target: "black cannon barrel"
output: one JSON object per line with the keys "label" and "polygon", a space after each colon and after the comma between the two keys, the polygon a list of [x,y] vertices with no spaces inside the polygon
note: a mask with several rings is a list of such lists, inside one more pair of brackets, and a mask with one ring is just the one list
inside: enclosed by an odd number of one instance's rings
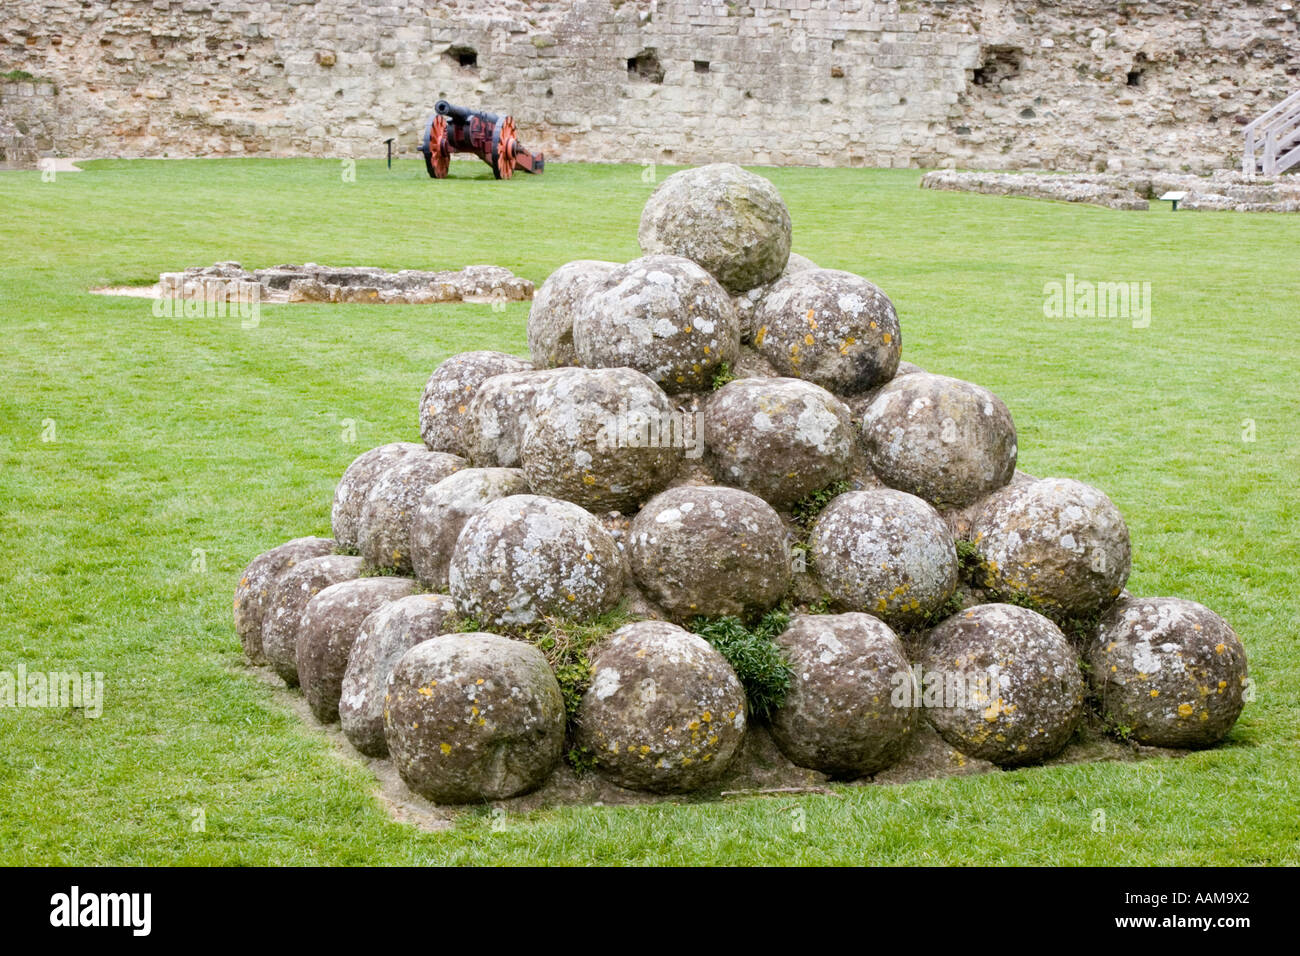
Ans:
{"label": "black cannon barrel", "polygon": [[470,118],[476,116],[483,121],[493,126],[501,119],[496,114],[455,105],[446,100],[439,100],[435,105],[435,112],[451,121],[461,124],[468,122]]}

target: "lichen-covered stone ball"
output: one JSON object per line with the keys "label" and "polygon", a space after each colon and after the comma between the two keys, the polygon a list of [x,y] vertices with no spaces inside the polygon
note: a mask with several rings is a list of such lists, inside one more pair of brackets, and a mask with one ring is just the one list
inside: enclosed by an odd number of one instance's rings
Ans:
{"label": "lichen-covered stone ball", "polygon": [[688,421],[673,408],[663,391],[643,374],[629,368],[563,370],[535,399],[532,417],[524,433],[521,457],[523,470],[532,492],[574,502],[595,513],[634,510],[650,497],[667,486],[675,475],[685,453]]}
{"label": "lichen-covered stone ball", "polygon": [[373,483],[363,504],[358,529],[358,548],[371,567],[392,570],[405,574],[411,573],[411,526],[418,506],[425,492],[449,475],[468,465],[465,459],[448,453],[423,451],[405,456],[394,464]]}
{"label": "lichen-covered stone ball", "polygon": [[233,611],[236,630],[246,655],[253,664],[266,663],[262,648],[262,634],[263,618],[271,588],[276,579],[299,562],[307,559],[333,554],[337,546],[335,539],[315,537],[305,537],[289,541],[258,556],[246,567],[240,577],[234,594]]}
{"label": "lichen-covered stone ball", "polygon": [[866,612],[881,618],[893,628],[904,631],[918,627],[947,603],[957,587],[958,563],[954,538],[941,516],[922,499],[890,488],[849,491],[834,498],[818,515],[809,538],[810,556],[817,580],[833,603],[841,610]]}
{"label": "lichen-covered stone ball", "polygon": [[755,311],[753,345],[784,375],[807,379],[837,394],[849,395],[889,380],[895,374],[901,355],[900,324],[893,305],[885,293],[865,278],[841,270],[809,269],[784,277],[769,290]]}
{"label": "lichen-covered stone ball", "polygon": [[358,751],[369,756],[381,757],[387,754],[383,712],[388,679],[399,659],[413,646],[454,630],[455,604],[446,594],[415,593],[382,604],[365,618],[358,629],[343,676],[339,704],[339,716],[343,732]]}
{"label": "lichen-covered stone ball", "polygon": [[714,276],[729,292],[736,294],[774,280],[786,266],[791,247],[791,223],[788,210],[776,187],[768,180],[729,163],[717,163],[674,173],[657,186],[643,210],[637,237],[643,253],[683,256],[697,263]]}
{"label": "lichen-covered stone ball", "polygon": [[1046,478],[1008,486],[988,498],[972,520],[969,534],[982,563],[976,583],[996,593],[1026,598],[1052,615],[1090,617],[1115,601],[1126,583],[1131,561],[1129,533],[1121,513],[1105,494],[1098,489],[1072,479]]}
{"label": "lichen-covered stone ball", "polygon": [[619,628],[601,645],[593,661],[592,679],[579,708],[576,743],[591,752],[599,772],[622,787],[657,792],[678,792],[704,787],[722,775],[741,745],[746,725],[745,693],[726,659],[702,638],[668,622],[642,621]]}
{"label": "lichen-covered stone ball", "polygon": [[353,645],[362,624],[371,613],[386,603],[411,595],[417,586],[413,579],[390,576],[373,576],[344,581],[326,588],[310,599],[303,612],[297,634],[296,652],[300,684],[305,698],[317,720],[328,723],[338,719],[342,682]]}
{"label": "lichen-covered stone ball", "polygon": [[732,299],[741,327],[742,343],[752,343],[757,327],[753,322],[762,300],[779,279],[795,273],[819,268],[816,264],[806,257],[792,252],[781,275],[769,283],[757,286],[739,294],[733,295]]}
{"label": "lichen-covered stone ball", "polygon": [[464,415],[479,386],[487,379],[497,375],[530,370],[534,367],[527,361],[505,353],[492,351],[472,351],[451,356],[442,362],[428,379],[420,401],[419,412],[420,430],[425,446],[432,451],[465,455],[461,439]]}
{"label": "lichen-covered stone ball", "polygon": [[484,381],[476,393],[463,417],[461,439],[467,456],[477,467],[500,467],[513,468],[519,465],[523,435],[531,416],[534,401],[539,390],[545,390],[559,371],[548,369],[495,376]]}
{"label": "lichen-covered stone ball", "polygon": [[746,615],[773,607],[789,589],[792,575],[787,531],[775,510],[760,498],[739,489],[723,487],[680,486],[657,495],[634,517],[627,538],[628,558],[633,577],[648,598],[659,605],[675,620],[684,621],[699,615]]}
{"label": "lichen-covered stone ball", "polygon": [[593,617],[615,606],[623,586],[623,563],[616,544],[594,516],[572,503],[535,495],[515,495],[490,502],[467,520],[456,542],[449,566],[449,589],[460,613],[487,626],[515,627],[533,625],[550,616],[582,621]]}
{"label": "lichen-covered stone ball", "polygon": [[490,633],[475,632],[451,634],[417,644],[400,657],[389,679],[384,714],[388,750],[402,780],[414,791],[435,802],[449,804],[505,799],[534,789],[546,779],[562,756],[565,732],[565,708],[560,689],[544,656],[532,645]]}
{"label": "lichen-covered stone ball", "polygon": [[423,453],[426,449],[420,443],[394,442],[365,451],[349,465],[336,487],[333,499],[331,519],[333,536],[340,546],[351,549],[357,549],[361,514],[366,497],[374,483],[398,461],[413,453]]}
{"label": "lichen-covered stone ball", "polygon": [[575,260],[560,267],[551,274],[534,294],[527,322],[527,340],[533,364],[539,368],[579,365],[573,341],[573,323],[579,307],[595,288],[604,282],[608,275],[619,263],[597,260]]}
{"label": "lichen-covered stone ball", "polygon": [[457,539],[466,521],[490,502],[513,495],[527,494],[529,489],[522,470],[510,468],[466,468],[453,473],[426,490],[417,507],[411,526],[411,557],[413,571],[418,579],[439,593],[448,589],[448,568]]}
{"label": "lichen-covered stone ball", "polygon": [[640,258],[614,269],[584,300],[574,319],[574,343],[580,365],[593,368],[634,368],[646,374],[668,393],[708,388],[721,364],[734,362],[739,346],[740,324],[730,298],[714,278],[690,260],[674,256],[657,255]]}
{"label": "lichen-covered stone ball", "polygon": [[847,779],[875,773],[899,761],[916,726],[919,710],[908,659],[897,635],[877,617],[862,613],[796,616],[776,639],[794,671],[784,703],[772,714],[771,733],[784,754],[795,764]]}
{"label": "lichen-covered stone ball", "polygon": [[327,555],[301,561],[278,577],[268,593],[263,619],[262,646],[267,663],[291,687],[299,684],[297,661],[297,638],[302,614],[310,600],[322,590],[339,582],[359,578],[364,568],[364,558],[351,556]]}
{"label": "lichen-covered stone ball", "polygon": [[706,406],[704,416],[705,459],[712,474],[720,482],[752,492],[779,508],[786,508],[815,491],[849,477],[856,438],[847,406],[821,387],[798,379],[781,377],[736,379],[714,393]]}
{"label": "lichen-covered stone ball", "polygon": [[983,604],[959,612],[929,631],[917,657],[921,668],[921,695],[928,719],[945,740],[963,753],[1005,767],[1039,762],[1058,753],[1074,734],[1084,710],[1084,681],[1075,650],[1056,624],[1030,609],[1006,604]]}
{"label": "lichen-covered stone ball", "polygon": [[1124,728],[1132,739],[1146,745],[1192,749],[1213,746],[1226,736],[1242,711],[1247,680],[1246,654],[1239,638],[1225,620],[1202,605],[1182,598],[1122,598],[1104,615],[1094,639],[1087,648],[1088,672],[1104,717],[1112,728]]}
{"label": "lichen-covered stone ball", "polygon": [[919,372],[898,377],[881,388],[863,414],[862,432],[871,468],[886,485],[918,496],[943,509],[963,506],[1007,484],[1014,473],[1017,456],[1016,428],[1006,405],[993,392],[972,383],[940,375]]}

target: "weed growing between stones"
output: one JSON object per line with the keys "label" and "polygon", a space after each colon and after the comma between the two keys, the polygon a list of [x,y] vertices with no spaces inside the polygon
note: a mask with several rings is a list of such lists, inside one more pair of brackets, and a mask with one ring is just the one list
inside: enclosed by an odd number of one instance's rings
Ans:
{"label": "weed growing between stones", "polygon": [[797,524],[806,531],[810,529],[820,514],[835,497],[849,490],[852,486],[848,480],[841,480],[831,483],[823,488],[811,493],[798,501],[791,507],[791,514]]}
{"label": "weed growing between stones", "polygon": [[717,391],[730,382],[736,380],[737,377],[731,367],[730,363],[722,362],[715,371],[712,378],[711,387],[713,391]]}
{"label": "weed growing between stones", "polygon": [[789,613],[781,607],[764,614],[753,626],[748,626],[739,618],[727,616],[714,618],[698,617],[691,621],[688,628],[708,641],[730,664],[744,688],[750,716],[765,720],[783,704],[791,683],[793,670],[775,639],[789,624]]}
{"label": "weed growing between stones", "polygon": [[[551,667],[561,691],[566,713],[566,737],[572,742],[579,707],[592,677],[591,655],[597,645],[613,632],[637,619],[622,604],[588,621],[578,622],[552,616],[545,617],[540,624],[509,635],[531,644],[541,651]],[[566,752],[566,759],[580,775],[595,768],[594,756],[587,748],[573,745]],[[459,633],[487,631],[477,619],[465,617],[457,620],[454,630]]]}

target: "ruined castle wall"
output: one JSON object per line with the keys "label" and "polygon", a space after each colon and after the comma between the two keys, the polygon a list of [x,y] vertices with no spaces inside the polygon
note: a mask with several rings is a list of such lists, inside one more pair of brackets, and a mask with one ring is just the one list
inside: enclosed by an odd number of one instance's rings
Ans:
{"label": "ruined castle wall", "polygon": [[19,77],[0,81],[0,117],[39,149],[74,156],[382,156],[384,139],[394,135],[403,154],[414,151],[421,123],[439,97],[515,115],[524,143],[554,159],[647,162],[738,162],[823,165],[1211,169],[1239,162],[1242,125],[1300,86],[1300,15],[1290,2],[1156,0],[1148,3],[1003,0],[732,0],[580,0],[576,2],[360,0],[46,0],[36,3],[1,0],[0,72]]}

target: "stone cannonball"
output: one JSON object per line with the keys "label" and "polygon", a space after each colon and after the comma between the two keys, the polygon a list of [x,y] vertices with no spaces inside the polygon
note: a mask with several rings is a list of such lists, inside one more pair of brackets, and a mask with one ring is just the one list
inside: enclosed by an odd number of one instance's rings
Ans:
{"label": "stone cannonball", "polygon": [[415,645],[399,659],[388,681],[384,717],[388,750],[402,780],[416,792],[437,803],[464,803],[503,799],[532,790],[544,782],[559,761],[564,745],[566,715],[561,691],[544,656],[531,645],[487,632],[450,634]]}
{"label": "stone cannonball", "polygon": [[419,412],[420,430],[425,446],[431,451],[462,455],[466,452],[460,440],[464,415],[479,386],[487,379],[497,375],[530,370],[534,367],[527,361],[505,353],[492,351],[473,351],[450,356],[438,366],[427,381],[420,401]]}
{"label": "stone cannonball", "polygon": [[573,323],[579,307],[592,292],[604,282],[608,275],[619,263],[596,260],[576,260],[561,266],[548,277],[534,295],[527,322],[527,340],[533,363],[538,369],[579,365],[573,341]]}
{"label": "stone cannonball", "polygon": [[489,502],[513,495],[528,494],[529,488],[521,470],[510,468],[467,468],[453,473],[426,490],[417,507],[411,526],[411,556],[413,571],[418,579],[438,592],[445,592],[448,587],[448,566],[458,537],[466,521]]}
{"label": "stone cannonball", "polygon": [[363,504],[358,529],[358,548],[370,567],[411,574],[411,527],[416,510],[425,492],[444,478],[469,464],[465,459],[447,453],[422,451],[408,455],[395,463],[373,483]]}
{"label": "stone cannonball", "polygon": [[492,501],[467,520],[457,540],[449,566],[450,591],[461,614],[489,626],[526,627],[552,615],[571,620],[589,620],[616,605],[623,586],[623,563],[616,543],[595,517],[573,503],[535,495],[516,495]]}
{"label": "stone cannonball", "polygon": [[707,388],[722,363],[734,363],[739,349],[740,324],[730,298],[712,276],[690,260],[676,256],[656,255],[636,259],[610,272],[604,284],[592,291],[576,314],[573,332],[576,352],[581,365],[593,368],[634,368],[644,373],[669,393]]}
{"label": "stone cannonball", "polygon": [[990,496],[972,520],[969,534],[979,554],[981,565],[977,583],[996,593],[1027,598],[1053,616],[1090,617],[1111,604],[1121,594],[1130,570],[1130,541],[1124,518],[1106,495],[1097,489],[1072,479],[1046,478],[1009,486]]}
{"label": "stone cannonball", "polygon": [[1104,616],[1087,650],[1091,681],[1101,704],[1102,713],[1113,727],[1127,727],[1132,738],[1146,745],[1191,749],[1209,747],[1224,739],[1243,709],[1247,674],[1246,654],[1239,638],[1223,619],[1199,603],[1177,598],[1125,598],[1116,602]]}
{"label": "stone cannonball", "polygon": [[1049,619],[1027,608],[1004,604],[984,604],[960,611],[930,631],[919,653],[922,701],[931,724],[947,742],[964,754],[1008,767],[1043,761],[1059,752],[1073,735],[1084,713],[1084,681],[1075,650],[1062,632]]}
{"label": "stone cannonball", "polygon": [[823,388],[795,378],[750,378],[731,381],[712,395],[704,411],[705,459],[716,480],[754,493],[778,508],[787,508],[809,494],[849,476],[855,438],[848,407]]}
{"label": "stone cannonball", "polygon": [[697,615],[740,616],[769,609],[789,590],[792,575],[788,536],[777,512],[760,498],[736,488],[683,485],[657,495],[634,517],[627,537],[628,557],[632,575],[644,593],[676,620],[685,621]]}
{"label": "stone cannonball", "polygon": [[838,777],[852,778],[881,771],[899,761],[916,725],[919,703],[905,650],[895,633],[879,619],[863,612],[828,615],[798,615],[776,639],[793,667],[792,681],[784,703],[772,716],[771,731],[782,752],[794,763]]}
{"label": "stone cannonball", "polygon": [[416,586],[413,579],[388,576],[376,576],[344,581],[324,589],[310,599],[303,612],[297,634],[296,651],[300,684],[305,698],[318,721],[328,723],[338,719],[342,682],[352,648],[362,624],[369,615],[384,604],[411,595]]}
{"label": "stone cannonball", "polygon": [[303,560],[284,572],[273,584],[268,594],[263,621],[262,641],[263,653],[272,669],[291,687],[299,684],[297,662],[297,638],[302,614],[310,600],[323,589],[340,582],[358,578],[364,569],[364,558],[351,556],[329,555]]}
{"label": "stone cannonball", "polygon": [[351,463],[337,484],[333,500],[331,517],[333,536],[340,546],[355,550],[358,546],[358,534],[362,510],[366,497],[375,481],[397,462],[412,453],[422,453],[426,450],[420,443],[394,442],[364,452]]}
{"label": "stone cannonball", "polygon": [[517,467],[520,462],[520,448],[525,429],[530,420],[535,399],[539,391],[546,389],[557,374],[564,374],[557,370],[548,369],[495,376],[484,381],[469,404],[462,422],[461,440],[467,456],[477,467]]}
{"label": "stone cannonball", "polygon": [[383,711],[388,679],[398,661],[411,647],[454,630],[455,606],[451,598],[443,594],[416,593],[387,602],[369,614],[358,629],[343,676],[339,704],[339,716],[343,732],[358,751],[369,756],[380,757],[387,755]]}
{"label": "stone cannonball", "polygon": [[923,625],[927,619],[946,604],[957,588],[958,562],[954,538],[942,517],[923,500],[896,490],[881,488],[847,492],[832,499],[817,518],[809,539],[811,561],[818,582],[838,609],[871,613],[897,629],[906,631]]}
{"label": "stone cannonball", "polygon": [[935,374],[918,372],[898,377],[881,388],[862,415],[862,432],[871,468],[885,484],[921,497],[940,508],[961,507],[1007,484],[1014,474],[1017,455],[1016,427],[1006,406],[995,394],[975,384]]}
{"label": "stone cannonball", "polygon": [[571,501],[596,513],[633,510],[670,483],[683,459],[687,439],[694,439],[694,421],[675,411],[664,392],[642,373],[626,368],[609,369],[573,369],[556,376],[535,398],[532,419],[525,430],[521,452],[522,468],[532,492]]}
{"label": "stone cannonball", "polygon": [[292,540],[268,551],[253,559],[240,576],[234,595],[233,612],[236,630],[246,655],[253,664],[266,663],[262,648],[262,633],[263,619],[270,591],[274,583],[283,573],[303,560],[333,554],[337,545],[333,538],[305,537]]}
{"label": "stone cannonball", "polygon": [[894,376],[902,353],[899,320],[890,299],[871,282],[850,272],[826,269],[808,269],[783,278],[770,289],[755,311],[753,340],[756,348],[784,375],[807,379],[837,394],[849,395],[888,381]]}
{"label": "stone cannonball", "polygon": [[702,638],[668,622],[642,621],[621,627],[602,644],[593,662],[593,677],[579,708],[576,743],[592,752],[598,771],[621,787],[658,792],[678,792],[704,787],[722,775],[741,745],[746,725],[745,693],[726,659]]}
{"label": "stone cannonball", "polygon": [[729,163],[716,163],[672,174],[655,188],[643,211],[637,236],[643,253],[681,256],[696,262],[716,278],[733,295],[775,280],[786,266],[790,253],[792,228],[788,210],[776,187],[768,180]]}

